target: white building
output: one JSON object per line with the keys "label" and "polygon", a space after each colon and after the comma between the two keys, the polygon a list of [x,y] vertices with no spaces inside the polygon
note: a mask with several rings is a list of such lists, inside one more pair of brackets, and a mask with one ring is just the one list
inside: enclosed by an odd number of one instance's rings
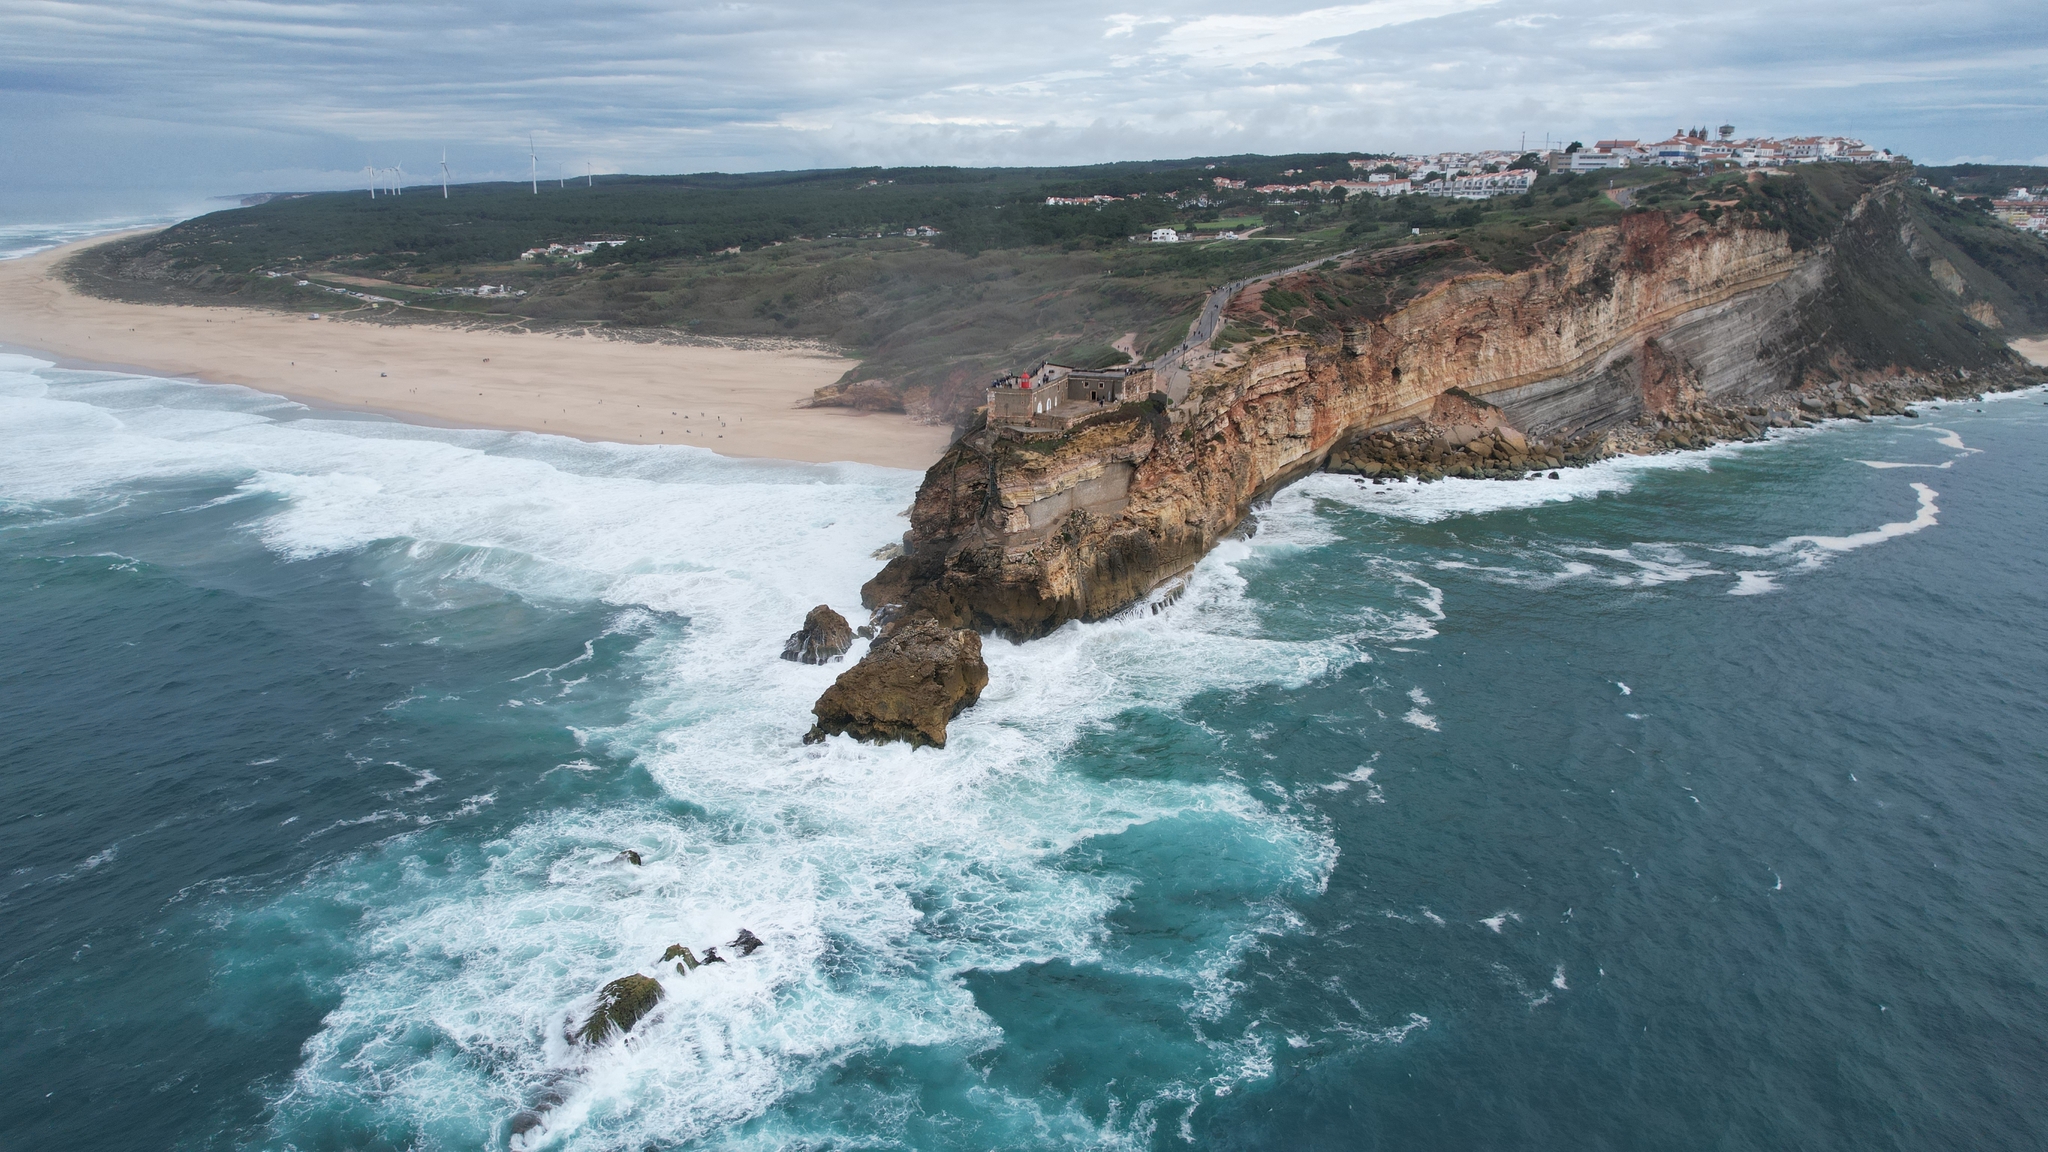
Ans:
{"label": "white building", "polygon": [[1181,240],[1175,228],[1167,227],[1153,229],[1150,235],[1151,242],[1158,243],[1177,243]]}
{"label": "white building", "polygon": [[1624,168],[1630,165],[1629,157],[1617,153],[1582,150],[1571,154],[1568,170],[1573,173],[1581,173]]}
{"label": "white building", "polygon": [[1487,199],[1500,196],[1517,195],[1529,191],[1535,178],[1533,170],[1512,169],[1508,171],[1461,176],[1432,184],[1428,190],[1430,194],[1460,199]]}

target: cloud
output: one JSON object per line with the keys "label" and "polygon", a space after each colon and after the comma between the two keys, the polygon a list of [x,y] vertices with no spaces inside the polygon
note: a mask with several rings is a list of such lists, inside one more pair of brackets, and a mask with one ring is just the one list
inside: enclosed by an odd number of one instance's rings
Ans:
{"label": "cloud", "polygon": [[1338,6],[1285,15],[1233,14],[1208,16],[1179,25],[1160,38],[1153,51],[1160,55],[1187,57],[1204,63],[1239,65],[1286,65],[1337,57],[1332,41],[1376,29],[1431,19],[1493,5],[1499,0],[1379,0],[1373,3]]}
{"label": "cloud", "polygon": [[1102,35],[1106,39],[1130,35],[1139,27],[1158,24],[1169,24],[1173,22],[1172,17],[1160,16],[1144,16],[1129,14],[1117,14],[1104,18],[1110,26]]}
{"label": "cloud", "polygon": [[1439,149],[1660,134],[1678,124],[1735,122],[1743,132],[1843,132],[1916,155],[2026,158],[2048,151],[2040,75],[2048,29],[2027,6],[1971,0],[1928,6],[1871,6],[1864,0],[1675,9],[1628,0],[1368,0],[1186,0],[1171,7],[1127,0],[1113,16],[1082,0],[1041,0],[1029,10],[932,0],[775,0],[754,5],[683,0],[444,0],[408,5],[322,0],[0,0],[0,153],[37,159],[0,185],[0,221],[74,209],[92,195],[226,194],[343,184],[366,160],[435,172],[443,144],[460,179],[524,176],[527,132],[536,132],[543,168],[661,172],[897,164],[1031,164],[1282,151]]}

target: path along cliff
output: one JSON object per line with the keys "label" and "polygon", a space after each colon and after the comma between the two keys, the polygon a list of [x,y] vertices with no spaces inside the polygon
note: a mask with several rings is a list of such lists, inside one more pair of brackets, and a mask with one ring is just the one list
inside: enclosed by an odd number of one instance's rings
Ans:
{"label": "path along cliff", "polygon": [[[1218,314],[1265,335],[1219,353],[1191,341],[1154,370],[1160,381],[1185,368],[1185,395],[1160,391],[1095,415],[1066,431],[985,425],[969,430],[928,473],[913,506],[903,552],[863,588],[867,608],[1025,639],[1126,609],[1178,578],[1241,524],[1259,499],[1363,445],[1405,436],[1409,456],[1424,473],[1492,474],[1591,458],[1627,446],[1691,442],[1669,428],[1760,429],[1761,400],[1787,407],[1850,390],[1889,397],[1975,391],[2036,373],[2004,345],[1996,327],[2048,328],[2042,257],[2022,268],[1983,265],[1941,235],[1940,208],[1899,174],[1789,224],[1735,212],[1634,211],[1613,225],[1563,235],[1528,268],[1508,274],[1462,259],[1455,241],[1380,250],[1290,272],[1228,292]],[[1484,431],[1497,456],[1462,466],[1445,457]]]}

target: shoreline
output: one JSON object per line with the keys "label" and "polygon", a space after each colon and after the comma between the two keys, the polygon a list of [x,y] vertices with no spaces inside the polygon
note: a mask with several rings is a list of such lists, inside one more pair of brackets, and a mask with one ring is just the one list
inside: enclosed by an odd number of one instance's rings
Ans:
{"label": "shoreline", "polygon": [[728,456],[819,463],[843,461],[921,471],[937,460],[952,440],[953,429],[917,423],[900,414],[796,406],[856,363],[819,353],[609,339],[581,334],[462,328],[440,324],[386,325],[235,306],[123,303],[80,294],[55,273],[56,266],[82,249],[146,231],[138,229],[78,241],[0,263],[0,347],[66,367],[245,387],[324,411],[366,413],[429,427],[538,432],[595,442],[688,445]]}

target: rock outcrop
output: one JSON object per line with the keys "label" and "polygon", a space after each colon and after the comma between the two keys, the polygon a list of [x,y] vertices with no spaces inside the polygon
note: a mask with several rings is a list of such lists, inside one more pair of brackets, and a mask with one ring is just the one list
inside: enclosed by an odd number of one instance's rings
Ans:
{"label": "rock outcrop", "polygon": [[854,635],[851,627],[846,619],[827,605],[819,604],[808,613],[802,627],[788,638],[781,654],[782,659],[816,665],[820,665],[839,658],[850,648]]}
{"label": "rock outcrop", "polygon": [[927,615],[898,618],[883,628],[861,661],[841,675],[813,706],[817,721],[804,740],[811,744],[841,733],[872,742],[902,740],[916,746],[945,746],[949,721],[963,709],[974,703],[988,682],[988,670],[981,656],[981,637],[972,630],[947,626]]}
{"label": "rock outcrop", "polygon": [[[1382,306],[1307,318],[1195,367],[1184,399],[1159,395],[1092,416],[1066,433],[1005,426],[973,428],[928,472],[912,510],[906,550],[863,588],[863,602],[1027,640],[1071,620],[1097,620],[1132,605],[1192,566],[1272,491],[1330,463],[1401,462],[1391,475],[1515,475],[1624,450],[1655,450],[1796,421],[1787,393],[1903,379],[1935,391],[2017,369],[2018,359],[1937,287],[1907,245],[1916,236],[1910,188],[1895,177],[1844,209],[1826,242],[1728,217],[1643,212],[1565,236],[1529,268],[1512,274],[1450,261],[1435,281],[1389,272],[1372,283],[1414,284]],[[1889,307],[1918,318],[1881,328],[1869,317]],[[1229,314],[1255,324],[1259,305],[1241,298]],[[1304,278],[1291,298],[1335,297]],[[1359,257],[1398,272],[1393,253]]]}
{"label": "rock outcrop", "polygon": [[622,977],[607,984],[600,990],[597,1005],[585,1023],[572,1034],[574,1038],[586,1044],[599,1044],[614,1035],[627,1032],[660,1002],[663,996],[662,987],[657,981],[644,975],[635,974]]}

